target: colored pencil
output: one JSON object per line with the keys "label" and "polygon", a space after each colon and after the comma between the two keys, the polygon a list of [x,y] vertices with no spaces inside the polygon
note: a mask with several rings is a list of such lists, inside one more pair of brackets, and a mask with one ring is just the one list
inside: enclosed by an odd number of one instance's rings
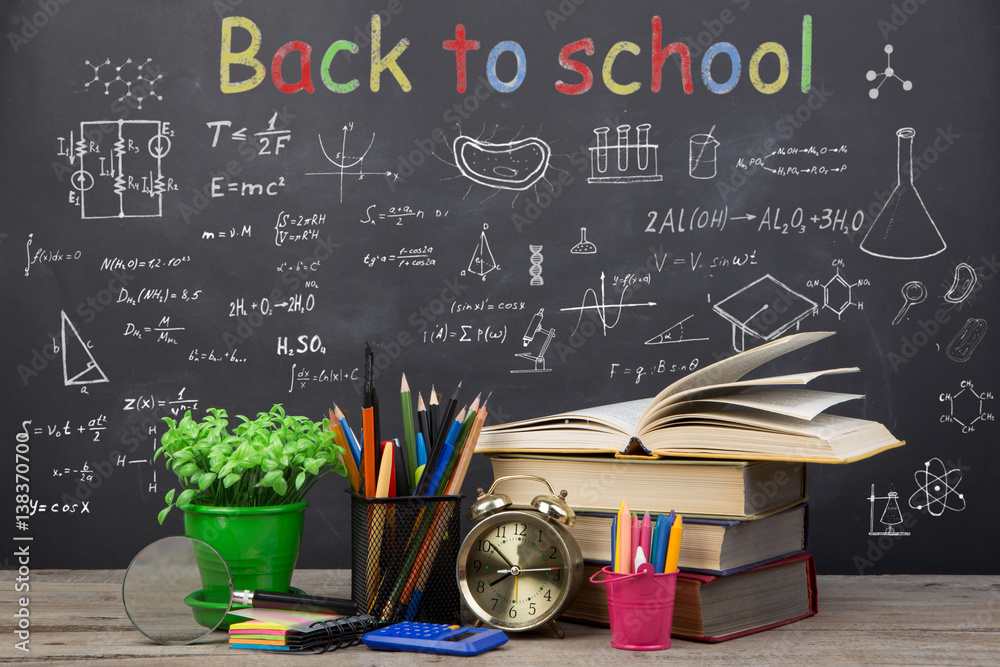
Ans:
{"label": "colored pencil", "polygon": [[375,498],[385,498],[390,497],[390,490],[394,486],[393,471],[394,456],[392,450],[393,445],[392,441],[386,441],[382,444],[383,454],[376,489]]}
{"label": "colored pencil", "polygon": [[425,444],[429,452],[432,450],[438,433],[439,419],[439,394],[435,393],[433,384],[429,395],[428,412],[428,432],[425,436]]}
{"label": "colored pencil", "polygon": [[361,448],[353,432],[348,423],[345,415],[335,403],[334,406],[334,412],[340,425],[343,430],[358,469],[362,470],[362,459]]}
{"label": "colored pencil", "polygon": [[408,466],[406,472],[409,479],[412,480],[416,465],[416,441],[412,399],[410,389],[404,372],[401,379],[400,399],[401,403],[406,458]]}
{"label": "colored pencil", "polygon": [[[463,425],[465,414],[464,408],[455,418],[443,443],[436,466],[427,486],[427,492],[432,494],[439,495],[438,488],[441,487],[441,491],[447,484],[448,479],[444,479],[444,475],[450,463],[457,439]],[[442,487],[442,479],[445,482]]]}
{"label": "colored pencil", "polygon": [[629,507],[627,501],[622,500],[618,514],[618,529],[615,568],[615,572],[626,574],[628,573],[629,555],[631,551],[630,547],[631,525]]}
{"label": "colored pencil", "polygon": [[460,381],[448,402],[443,408],[442,414],[438,423],[439,429],[435,442],[435,447],[438,447],[438,439],[442,442],[449,430],[458,408],[458,402],[462,386],[462,382]]}
{"label": "colored pencil", "polygon": [[338,458],[344,465],[347,470],[349,481],[354,492],[358,493],[360,489],[360,478],[359,471],[347,442],[342,427],[336,419],[334,411],[330,409],[330,427],[334,434],[334,440],[344,451],[339,454]]}
{"label": "colored pencil", "polygon": [[395,495],[400,496],[406,496],[410,495],[411,490],[409,470],[410,466],[405,446],[398,438],[394,440],[394,454],[395,458],[394,465],[396,485]]}
{"label": "colored pencil", "polygon": [[457,438],[449,461],[445,470],[442,482],[437,491],[438,496],[443,494],[454,471],[463,449],[464,445],[467,441],[479,410],[480,398],[478,395],[470,406],[463,421],[462,427]]}
{"label": "colored pencil", "polygon": [[478,411],[472,428],[463,445],[461,454],[452,473],[449,484],[446,488],[446,495],[454,495],[460,492],[477,442],[484,423],[488,415],[487,406],[488,396]]}
{"label": "colored pencil", "polygon": [[[630,533],[630,549],[628,553],[630,559],[634,556],[636,547],[638,547],[640,543],[640,525],[638,515],[633,515]],[[633,560],[629,572],[636,572],[635,565]]]}

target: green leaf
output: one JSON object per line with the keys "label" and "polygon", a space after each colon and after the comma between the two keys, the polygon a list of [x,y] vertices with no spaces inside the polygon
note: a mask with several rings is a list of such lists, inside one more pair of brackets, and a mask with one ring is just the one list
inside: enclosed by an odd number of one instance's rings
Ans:
{"label": "green leaf", "polygon": [[158,522],[161,526],[163,524],[166,517],[169,513],[171,509],[171,506],[168,506],[159,512],[158,517]]}
{"label": "green leaf", "polygon": [[200,490],[204,491],[215,481],[217,477],[215,473],[203,473],[197,483]]}
{"label": "green leaf", "polygon": [[165,501],[168,505],[172,504],[175,494],[176,489],[172,489],[168,491],[165,497]]}
{"label": "green leaf", "polygon": [[242,476],[236,473],[230,473],[225,476],[223,483],[224,487],[228,489],[229,488],[242,479]]}
{"label": "green leaf", "polygon": [[268,487],[272,487],[277,480],[281,478],[282,471],[278,470],[273,470],[267,473],[256,486]]}
{"label": "green leaf", "polygon": [[304,484],[306,480],[306,472],[301,470],[296,477],[295,482],[295,489],[300,490]]}
{"label": "green leaf", "polygon": [[278,477],[273,484],[273,488],[279,496],[284,496],[287,491],[287,484],[286,480],[282,477]]}
{"label": "green leaf", "polygon": [[186,489],[178,496],[176,504],[177,506],[181,506],[189,503],[197,494],[199,490],[193,489]]}

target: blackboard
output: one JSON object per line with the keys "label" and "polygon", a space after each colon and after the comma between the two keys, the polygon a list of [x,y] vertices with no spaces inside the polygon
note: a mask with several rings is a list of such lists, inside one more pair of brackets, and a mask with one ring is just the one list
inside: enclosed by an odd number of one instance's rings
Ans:
{"label": "blackboard", "polygon": [[[881,421],[908,445],[859,463],[810,467],[810,544],[822,573],[995,573],[997,497],[996,336],[998,90],[995,73],[1000,13],[995,3],[885,2],[494,2],[87,2],[28,0],[6,4],[0,74],[3,131],[2,182],[3,353],[5,566],[16,567],[15,549],[30,543],[30,567],[117,568],[155,538],[181,532],[176,512],[160,527],[155,517],[172,482],[153,454],[166,416],[216,407],[251,416],[280,401],[290,413],[321,417],[335,400],[358,418],[364,341],[374,341],[385,434],[400,430],[393,394],[404,371],[415,390],[490,392],[491,422],[651,395],[686,372],[790,330],[835,330],[839,334],[771,367],[775,372],[859,365],[862,373],[830,379],[823,387],[866,394],[840,412]],[[349,567],[346,480],[329,478],[312,494],[300,567]],[[761,290],[783,296],[767,314],[735,297]],[[490,482],[489,464],[477,455],[465,491]]]}

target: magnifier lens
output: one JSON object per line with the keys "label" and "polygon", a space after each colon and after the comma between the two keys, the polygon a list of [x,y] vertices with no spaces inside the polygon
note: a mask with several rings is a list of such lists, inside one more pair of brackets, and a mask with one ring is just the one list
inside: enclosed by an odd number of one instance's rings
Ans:
{"label": "magnifier lens", "polygon": [[222,623],[231,607],[232,587],[229,569],[223,558],[208,544],[199,540],[182,536],[162,538],[143,549],[134,559],[126,572],[122,589],[123,601],[127,613],[134,626],[147,637],[161,644],[190,644],[208,635]]}

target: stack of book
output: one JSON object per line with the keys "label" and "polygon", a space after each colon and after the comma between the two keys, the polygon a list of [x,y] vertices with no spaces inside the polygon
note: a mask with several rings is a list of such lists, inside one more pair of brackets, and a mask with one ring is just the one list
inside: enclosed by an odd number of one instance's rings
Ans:
{"label": "stack of book", "polygon": [[[847,463],[903,444],[878,422],[829,414],[827,408],[863,396],[804,388],[816,378],[859,371],[850,367],[752,379],[745,377],[767,362],[833,334],[829,331],[794,334],[746,351],[689,374],[648,400],[633,401],[486,427],[475,449],[491,458],[495,477],[519,474],[541,475],[556,489],[567,489],[568,501],[578,514],[572,530],[586,561],[586,583],[564,617],[607,625],[608,612],[604,588],[589,583],[589,576],[611,562],[611,525],[622,499],[638,514],[675,511],[684,517],[673,627],[673,636],[706,641],[722,641],[804,618],[816,613],[815,566],[807,548],[807,462]],[[529,505],[536,488],[528,482],[506,481],[505,490],[515,505]]]}

